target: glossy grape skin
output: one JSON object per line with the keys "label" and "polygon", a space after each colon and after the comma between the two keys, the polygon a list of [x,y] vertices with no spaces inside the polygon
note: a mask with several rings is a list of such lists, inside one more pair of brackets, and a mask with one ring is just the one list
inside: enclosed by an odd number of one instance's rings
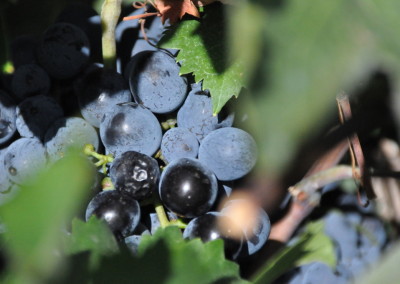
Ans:
{"label": "glossy grape skin", "polygon": [[227,181],[239,179],[249,173],[256,163],[257,157],[257,147],[255,142],[251,135],[241,129],[232,127],[225,127],[213,131],[203,139],[200,145],[198,157],[200,161],[208,166],[215,174],[219,180]]}
{"label": "glossy grape skin", "polygon": [[16,131],[16,104],[12,98],[6,93],[0,90],[0,145],[4,144],[10,141],[13,137]]}
{"label": "glossy grape skin", "polygon": [[38,171],[44,169],[47,163],[46,150],[42,143],[38,139],[32,138],[20,138],[11,143],[8,147],[4,155],[4,169],[7,174],[9,179],[14,182],[19,184],[27,180],[32,178],[36,175]]}
{"label": "glossy grape skin", "polygon": [[200,238],[204,242],[208,242],[217,239],[222,239],[224,242],[224,246],[225,256],[229,259],[236,259],[239,255],[242,248],[242,240],[235,239],[230,236],[229,231],[225,232],[222,232],[218,225],[218,219],[223,218],[229,218],[221,213],[217,212],[209,212],[205,214],[195,218],[190,221],[185,229],[183,233],[183,237],[188,239]]}
{"label": "glossy grape skin", "polygon": [[213,115],[212,102],[208,92],[201,90],[201,84],[192,84],[192,89],[188,95],[184,103],[180,108],[177,115],[177,123],[179,127],[186,128],[196,136],[201,143],[204,137],[214,130],[219,128],[232,126],[234,118],[233,112],[225,117],[221,112],[217,115]]}
{"label": "glossy grape skin", "polygon": [[15,71],[11,82],[12,90],[15,96],[21,101],[26,98],[31,96],[38,95],[44,95],[48,94],[50,89],[51,83],[49,75],[47,74],[45,70],[36,64],[28,64],[21,66]]}
{"label": "glossy grape skin", "polygon": [[40,64],[47,72],[52,77],[58,79],[68,79],[77,75],[84,67],[88,63],[90,55],[90,46],[88,38],[82,30],[76,26],[68,23],[55,23],[47,28],[47,29],[43,34],[37,49],[37,57]]}
{"label": "glossy grape skin", "polygon": [[86,221],[93,215],[97,216],[98,218],[106,221],[111,230],[118,239],[126,237],[133,234],[140,221],[140,207],[138,202],[131,197],[116,190],[109,190],[107,191],[103,191],[97,194],[88,204],[85,215]]}
{"label": "glossy grape skin", "polygon": [[137,200],[141,200],[150,197],[157,188],[160,176],[160,172],[158,164],[154,158],[138,152],[132,151],[127,151],[116,158],[113,162],[110,169],[110,176],[113,184],[116,190],[124,192]]}
{"label": "glossy grape skin", "polygon": [[46,132],[52,123],[56,120],[63,117],[64,113],[60,105],[51,97],[41,95],[30,97],[24,100],[17,106],[16,113],[17,116],[16,121],[17,130],[22,137],[35,137],[39,139],[43,139]]}
{"label": "glossy grape skin", "polygon": [[[268,239],[271,229],[271,225],[269,217],[267,213],[260,206],[258,209],[257,222],[255,226],[252,231],[248,231],[244,230],[245,240],[246,244],[246,249],[242,249],[242,256],[247,256],[252,255],[258,251],[264,246]],[[232,199],[226,203],[224,207],[221,211],[222,215],[230,210],[227,210],[230,205],[240,204],[240,202],[247,202],[246,200]]]}
{"label": "glossy grape skin", "polygon": [[217,181],[213,173],[198,161],[198,160],[186,158],[182,158],[172,161],[163,171],[160,179],[159,192],[161,200],[165,206],[167,208],[179,216],[187,218],[193,218],[204,214],[210,210],[216,199],[218,188]]}
{"label": "glossy grape skin", "polygon": [[93,126],[83,119],[79,117],[62,117],[53,123],[46,132],[44,140],[46,149],[50,160],[53,161],[63,158],[69,147],[76,147],[82,150],[85,144],[92,144],[97,151],[99,147],[99,138],[97,133]]}
{"label": "glossy grape skin", "polygon": [[142,104],[153,112],[162,114],[169,113],[177,109],[183,102],[186,96],[188,87],[186,78],[179,75],[180,68],[173,57],[165,52],[161,51],[142,51],[130,59],[134,62],[130,69],[129,80],[130,88],[136,102]]}
{"label": "glossy grape skin", "polygon": [[110,69],[99,68],[95,68],[86,75],[82,83],[82,87],[78,96],[79,104],[82,116],[93,126],[98,128],[105,113],[109,112],[116,104],[130,102],[132,101],[132,96],[126,82],[123,78],[122,75]]}
{"label": "glossy grape skin", "polygon": [[136,151],[151,156],[159,149],[162,137],[162,133],[161,126],[154,114],[149,110],[137,104],[132,103],[128,104],[115,105],[112,111],[108,112],[103,118],[100,124],[100,137],[108,153],[110,153],[116,157],[127,151]]}
{"label": "glossy grape skin", "polygon": [[176,159],[183,158],[196,158],[198,153],[199,143],[195,135],[185,128],[175,127],[168,130],[163,136],[161,143],[161,152],[164,160],[168,163]]}

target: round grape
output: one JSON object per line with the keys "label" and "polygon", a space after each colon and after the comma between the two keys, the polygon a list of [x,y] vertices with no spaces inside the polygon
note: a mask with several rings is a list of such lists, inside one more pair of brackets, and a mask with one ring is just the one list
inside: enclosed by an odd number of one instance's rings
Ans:
{"label": "round grape", "polygon": [[182,158],[173,161],[166,167],[162,173],[160,181],[159,190],[160,197],[164,205],[170,210],[181,217],[192,218],[202,215],[209,211],[216,199],[218,187],[217,181],[213,173],[198,161],[198,160],[186,158]]}
{"label": "round grape", "polygon": [[116,189],[126,193],[137,200],[141,200],[150,197],[157,187],[160,175],[159,167],[157,162],[154,158],[138,152],[133,151],[125,152],[115,159],[110,169],[110,175],[112,182]]}
{"label": "round grape", "polygon": [[210,168],[215,174],[219,180],[229,181],[238,179],[249,173],[256,163],[257,157],[257,149],[255,141],[250,134],[238,128],[230,127],[225,127],[213,131],[203,139],[200,145],[199,152],[199,160]]}
{"label": "round grape", "polygon": [[97,216],[98,218],[106,221],[111,230],[118,239],[123,238],[133,234],[139,223],[140,217],[140,207],[138,202],[131,197],[116,190],[110,190],[106,191],[103,191],[97,194],[88,204],[86,212],[86,221],[93,215]]}

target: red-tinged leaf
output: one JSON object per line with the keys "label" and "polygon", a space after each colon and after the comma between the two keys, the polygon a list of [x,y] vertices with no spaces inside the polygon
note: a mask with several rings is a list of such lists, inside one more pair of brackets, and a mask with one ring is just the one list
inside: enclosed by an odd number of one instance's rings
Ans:
{"label": "red-tinged leaf", "polygon": [[200,16],[198,9],[191,0],[158,0],[154,1],[156,9],[160,12],[162,23],[164,23],[168,18],[171,24],[175,23],[179,20],[186,14],[192,15],[193,16],[199,18]]}

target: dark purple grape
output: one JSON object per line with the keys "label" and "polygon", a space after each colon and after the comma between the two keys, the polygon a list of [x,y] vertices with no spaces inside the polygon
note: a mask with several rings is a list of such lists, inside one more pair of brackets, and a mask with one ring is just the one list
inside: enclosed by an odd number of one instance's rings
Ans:
{"label": "dark purple grape", "polygon": [[159,167],[157,161],[153,158],[147,155],[133,151],[129,151],[122,154],[115,159],[110,169],[110,176],[114,186],[118,190],[126,193],[137,200],[141,200],[151,196],[158,184],[160,173]]}
{"label": "dark purple grape", "polygon": [[[189,222],[183,233],[183,237],[189,239],[200,238],[204,242],[211,241],[217,239],[222,239],[224,242],[224,246],[225,256],[230,259],[236,259],[239,255],[242,248],[242,240],[238,240],[233,237],[228,230],[222,231],[218,225],[220,221],[225,222],[221,219],[230,218],[218,212],[208,212],[208,213],[193,219]],[[227,222],[231,222],[228,219]]]}
{"label": "dark purple grape", "polygon": [[16,131],[16,105],[12,98],[8,96],[8,94],[0,90],[0,145],[4,144],[10,141],[14,135]]}
{"label": "dark purple grape", "polygon": [[168,130],[163,136],[161,143],[161,151],[164,161],[168,162],[168,163],[176,159],[183,158],[196,158],[198,153],[199,143],[195,135],[187,129],[178,127],[175,127]]}
{"label": "dark purple grape", "polygon": [[22,137],[35,137],[39,139],[43,139],[46,132],[51,125],[54,121],[63,117],[64,113],[61,107],[54,98],[48,96],[40,95],[36,95],[28,98],[24,100],[17,106],[16,113],[17,116],[16,121],[17,130]]}
{"label": "dark purple grape", "polygon": [[100,125],[100,136],[107,152],[112,154],[116,157],[126,151],[137,151],[149,155],[153,155],[159,149],[162,137],[162,131],[161,126],[155,115],[149,110],[137,104],[131,103],[115,105],[110,112],[104,115]]}
{"label": "dark purple grape", "polygon": [[111,190],[98,193],[88,204],[86,212],[86,221],[93,215],[97,216],[98,218],[106,221],[111,230],[118,238],[125,237],[132,235],[139,223],[140,217],[140,207],[138,202],[131,197],[116,190]]}
{"label": "dark purple grape", "polygon": [[192,218],[202,215],[209,211],[216,199],[218,187],[216,178],[213,173],[197,160],[188,158],[182,158],[173,161],[165,168],[161,176],[159,191],[160,197],[164,205],[170,210],[181,217]]}
{"label": "dark purple grape", "polygon": [[238,128],[230,127],[224,127],[211,132],[201,141],[199,149],[198,157],[200,161],[208,166],[215,174],[219,180],[230,181],[238,179],[244,176],[250,172],[256,164],[257,156],[257,146],[255,141],[250,134]]}
{"label": "dark purple grape", "polygon": [[74,25],[80,28],[85,34],[88,38],[90,44],[91,50],[91,56],[92,61],[97,62],[102,62],[102,50],[101,35],[102,37],[101,20],[100,15],[87,3],[71,3],[57,16],[56,22],[69,23]]}
{"label": "dark purple grape", "polygon": [[161,51],[143,51],[132,57],[133,64],[130,71],[129,82],[132,94],[136,102],[142,104],[153,112],[162,114],[174,111],[183,103],[186,97],[188,87],[186,78],[179,75],[180,68],[173,56]]}
{"label": "dark purple grape", "polygon": [[93,67],[93,70],[87,73],[85,77],[82,81],[78,96],[79,104],[82,116],[92,125],[98,128],[105,113],[111,110],[116,104],[130,102],[132,101],[132,96],[128,86],[121,74],[111,69],[108,69]]}
{"label": "dark purple grape", "polygon": [[177,123],[179,127],[186,128],[196,136],[200,142],[212,131],[219,128],[232,126],[234,118],[234,114],[230,113],[225,116],[222,111],[217,115],[213,114],[212,100],[207,90],[203,91],[201,84],[191,84],[192,89],[189,93],[183,104],[180,108],[177,114]]}
{"label": "dark purple grape", "polygon": [[49,92],[51,84],[50,78],[46,71],[36,64],[27,64],[21,66],[15,70],[11,83],[12,90],[17,99],[21,101],[31,96],[40,95],[47,95]]}
{"label": "dark purple grape", "polygon": [[41,141],[35,138],[19,138],[9,145],[4,155],[4,171],[7,172],[8,178],[15,183],[20,184],[27,180],[32,179],[36,176],[39,171],[44,169],[47,163],[46,150]]}
{"label": "dark purple grape", "polygon": [[37,50],[37,57],[40,64],[47,72],[52,77],[59,79],[68,79],[77,75],[85,66],[88,62],[90,54],[89,40],[83,31],[78,27],[74,25],[66,23],[56,23],[48,27],[48,28],[43,34]]}

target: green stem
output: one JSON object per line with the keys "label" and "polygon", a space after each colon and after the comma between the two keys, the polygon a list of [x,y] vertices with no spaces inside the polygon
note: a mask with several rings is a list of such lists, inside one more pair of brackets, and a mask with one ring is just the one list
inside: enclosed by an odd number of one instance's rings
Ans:
{"label": "green stem", "polygon": [[171,224],[168,218],[164,208],[160,200],[156,194],[155,192],[153,195],[154,201],[154,205],[157,216],[160,222],[161,227],[164,228]]}
{"label": "green stem", "polygon": [[121,10],[121,4],[122,0],[104,0],[101,11],[102,35],[102,51],[103,55],[104,67],[107,68],[115,69],[116,51],[115,32],[115,28],[118,22],[120,16]]}
{"label": "green stem", "polygon": [[163,129],[163,130],[167,130],[175,127],[177,123],[177,120],[175,119],[167,119],[167,120],[161,123],[161,125]]}
{"label": "green stem", "polygon": [[180,219],[175,219],[177,220],[172,220],[170,221],[170,225],[176,226],[181,229],[185,229],[187,226],[187,224],[183,221]]}
{"label": "green stem", "polygon": [[112,163],[114,160],[113,156],[110,154],[106,155],[100,154],[96,152],[93,145],[91,144],[86,144],[84,147],[83,151],[85,155],[95,157],[98,161],[94,164],[97,168],[98,167],[102,166],[103,173],[106,173],[107,171],[106,166],[108,163]]}

